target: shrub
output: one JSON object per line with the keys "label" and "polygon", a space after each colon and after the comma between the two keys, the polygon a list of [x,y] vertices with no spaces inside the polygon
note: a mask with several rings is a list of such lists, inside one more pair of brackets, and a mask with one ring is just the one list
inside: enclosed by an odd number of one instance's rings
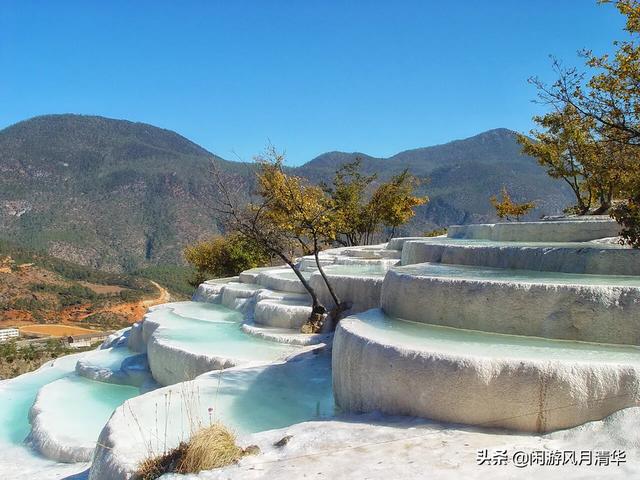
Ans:
{"label": "shrub", "polygon": [[243,449],[237,446],[235,435],[222,424],[217,423],[197,431],[190,439],[185,451],[178,466],[178,473],[197,473],[203,470],[208,470],[229,465],[238,461],[243,456]]}
{"label": "shrub", "polygon": [[206,276],[219,277],[234,276],[244,270],[266,265],[270,260],[269,254],[260,246],[246,237],[235,234],[224,236],[216,236],[209,240],[186,248],[184,254],[187,261],[196,268],[196,278],[190,282],[197,286]]}
{"label": "shrub", "polygon": [[630,198],[624,203],[615,206],[612,210],[611,215],[616,221],[622,225],[622,229],[620,235],[625,243],[629,244],[634,248],[640,248],[640,198]]}
{"label": "shrub", "polygon": [[425,232],[423,235],[425,237],[436,237],[444,235],[447,233],[447,228],[438,228],[433,230]]}
{"label": "shrub", "polygon": [[502,200],[499,201],[496,196],[492,196],[490,199],[491,204],[493,205],[499,218],[505,218],[510,221],[512,217],[518,220],[536,206],[533,202],[527,202],[519,204],[513,202],[505,186],[502,190]]}
{"label": "shrub", "polygon": [[185,442],[181,442],[177,447],[155,457],[146,458],[139,466],[137,471],[133,478],[141,480],[154,480],[160,477],[166,473],[176,472],[178,463],[186,451],[187,445]]}
{"label": "shrub", "polygon": [[236,444],[236,436],[222,424],[216,423],[196,431],[187,442],[182,442],[175,448],[156,457],[148,458],[141,463],[135,477],[144,480],[153,480],[167,473],[179,473],[184,474],[197,473],[203,470],[209,470],[233,464],[245,455],[245,451]]}

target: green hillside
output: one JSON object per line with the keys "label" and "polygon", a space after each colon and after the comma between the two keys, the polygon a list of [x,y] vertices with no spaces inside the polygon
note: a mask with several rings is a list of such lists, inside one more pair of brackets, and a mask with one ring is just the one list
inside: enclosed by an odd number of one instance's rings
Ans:
{"label": "green hillside", "polygon": [[198,146],[173,132],[143,124],[103,118],[72,115],[56,115],[35,118],[12,126],[0,132],[0,229],[3,237],[33,248],[43,249],[56,256],[101,269],[132,271],[150,265],[179,262],[182,248],[187,243],[203,238],[217,230],[216,218],[209,208],[212,196],[212,187],[209,178],[210,160],[215,157]]}
{"label": "green hillside", "polygon": [[[48,115],[24,121],[0,131],[0,237],[28,247],[45,251],[51,255],[102,270],[136,272],[145,271],[168,276],[177,275],[169,266],[183,264],[181,252],[185,245],[204,238],[220,229],[213,207],[215,195],[209,163],[215,158],[223,168],[249,179],[251,168],[245,164],[223,160],[174,132],[145,124],[92,116],[70,115]],[[385,178],[406,168],[425,181],[423,188],[431,198],[431,202],[419,210],[415,220],[401,233],[421,233],[441,225],[491,220],[495,219],[488,198],[506,184],[516,200],[535,199],[539,207],[533,215],[557,213],[570,202],[570,194],[560,182],[549,179],[533,159],[520,155],[513,131],[499,129],[447,144],[405,151],[387,159],[375,158],[362,154],[334,152],[324,154],[292,170],[315,181],[329,180],[337,167],[347,161],[362,158],[364,171],[377,173]]]}

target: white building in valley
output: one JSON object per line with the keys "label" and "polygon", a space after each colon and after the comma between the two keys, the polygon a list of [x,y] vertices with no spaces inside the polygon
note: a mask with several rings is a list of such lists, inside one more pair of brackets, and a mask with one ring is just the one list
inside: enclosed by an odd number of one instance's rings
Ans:
{"label": "white building in valley", "polygon": [[20,336],[19,331],[18,329],[14,328],[9,328],[5,329],[0,329],[0,342],[2,342],[12,338],[16,338]]}

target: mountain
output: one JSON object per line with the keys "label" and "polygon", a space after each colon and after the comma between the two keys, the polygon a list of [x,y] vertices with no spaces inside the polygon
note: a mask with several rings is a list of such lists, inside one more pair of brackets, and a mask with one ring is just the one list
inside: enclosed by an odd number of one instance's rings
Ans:
{"label": "mountain", "polygon": [[210,161],[215,158],[225,165],[230,165],[176,133],[141,123],[78,115],[48,115],[22,122],[0,131],[0,229],[2,236],[33,248],[44,249],[53,255],[97,268],[131,270],[145,264],[177,263],[183,246],[217,231],[216,217],[209,207],[213,193],[209,171]]}
{"label": "mountain", "polygon": [[450,224],[497,221],[488,198],[506,186],[516,201],[535,200],[537,207],[527,218],[538,218],[544,214],[558,213],[572,202],[571,192],[561,182],[549,178],[533,158],[522,154],[514,131],[502,128],[488,131],[466,139],[453,141],[445,144],[403,151],[388,158],[377,158],[359,153],[331,152],[320,155],[304,165],[296,169],[296,173],[317,182],[330,180],[336,168],[342,164],[360,159],[363,171],[369,174],[377,173],[380,179],[385,179],[406,169],[419,178],[424,180],[422,191],[430,196],[430,202],[418,210],[416,217],[400,234],[411,234]]}
{"label": "mountain", "polygon": [[[103,270],[126,271],[182,263],[182,247],[219,231],[219,224],[212,206],[214,197],[210,168],[210,160],[217,160],[222,169],[250,178],[250,168],[245,164],[224,160],[174,132],[145,124],[99,117],[66,114],[41,116],[18,123],[0,131],[0,237],[69,260]],[[532,158],[521,155],[513,131],[499,129],[442,145],[405,151],[385,159],[358,153],[329,152],[291,170],[314,181],[329,181],[338,165],[361,157],[364,172],[376,172],[384,179],[406,168],[425,181],[422,188],[432,199],[402,233],[419,233],[443,225],[495,219],[488,198],[505,184],[516,200],[533,199],[539,204],[535,215],[557,213],[571,201],[570,193],[560,182],[550,179]]]}

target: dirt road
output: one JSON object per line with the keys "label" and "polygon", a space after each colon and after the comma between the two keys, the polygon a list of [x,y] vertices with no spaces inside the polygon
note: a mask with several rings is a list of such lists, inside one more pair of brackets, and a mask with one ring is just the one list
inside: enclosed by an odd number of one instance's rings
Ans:
{"label": "dirt road", "polygon": [[148,307],[164,303],[168,303],[171,299],[170,293],[163,287],[155,281],[149,280],[158,290],[160,292],[159,296],[153,299],[145,300],[142,302],[143,306]]}

